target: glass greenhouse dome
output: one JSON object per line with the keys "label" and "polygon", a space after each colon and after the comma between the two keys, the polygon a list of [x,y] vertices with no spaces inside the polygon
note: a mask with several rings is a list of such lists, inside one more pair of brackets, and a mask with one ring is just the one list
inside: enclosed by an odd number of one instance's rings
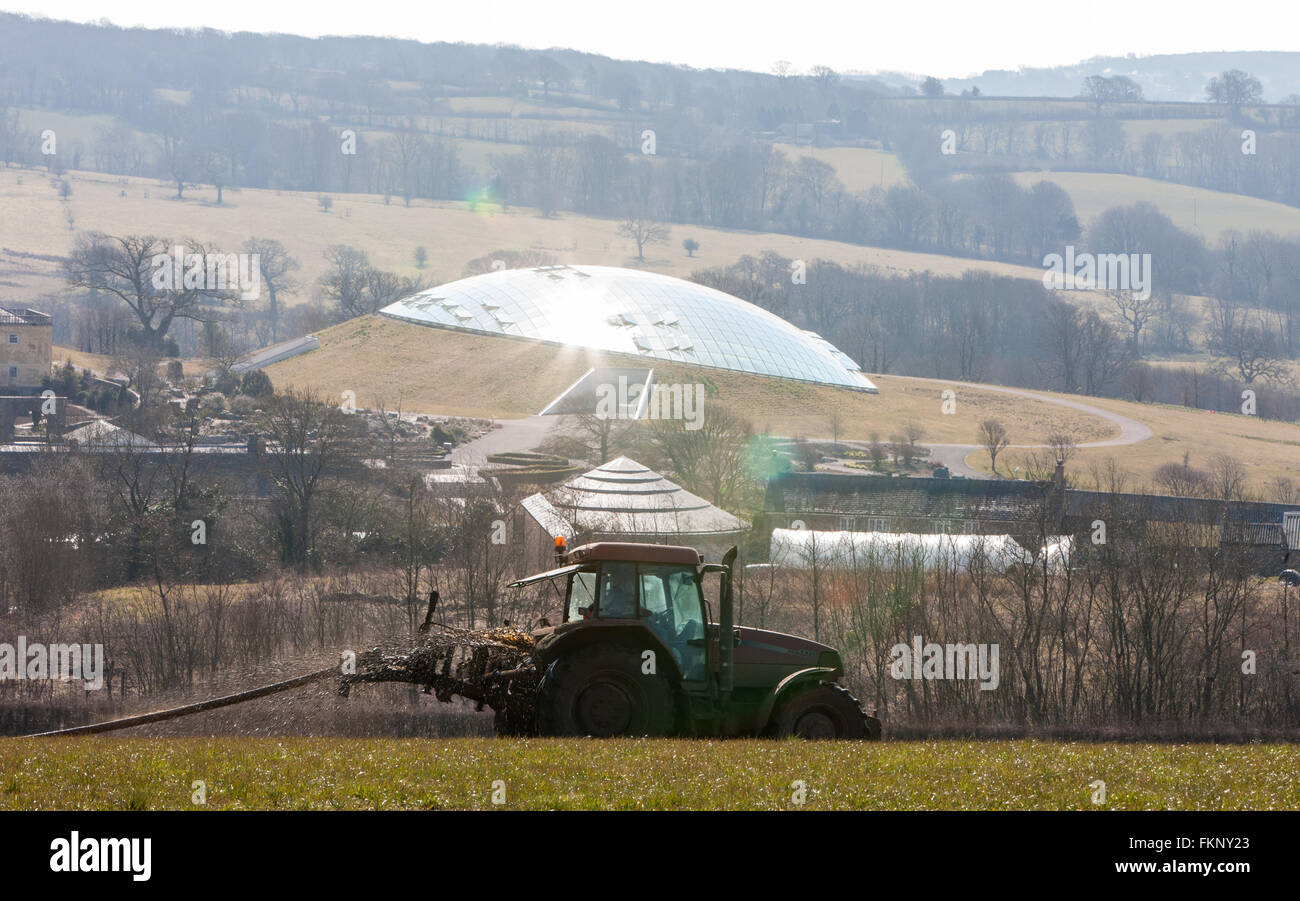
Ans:
{"label": "glass greenhouse dome", "polygon": [[383,308],[381,315],[432,327],[536,340],[628,355],[830,385],[874,393],[878,390],[854,361],[816,333],[803,330],[754,305],[720,291],[661,274],[603,266],[552,266],[496,271],[431,288]]}

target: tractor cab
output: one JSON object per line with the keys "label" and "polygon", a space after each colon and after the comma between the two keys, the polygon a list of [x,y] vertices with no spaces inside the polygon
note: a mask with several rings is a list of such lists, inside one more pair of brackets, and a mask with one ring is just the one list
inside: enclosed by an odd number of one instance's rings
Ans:
{"label": "tractor cab", "polygon": [[562,625],[555,630],[559,635],[576,630],[584,624],[612,627],[647,627],[670,653],[683,681],[704,682],[707,672],[708,609],[702,590],[703,562],[698,552],[691,548],[605,542],[582,546],[564,555],[568,571]]}

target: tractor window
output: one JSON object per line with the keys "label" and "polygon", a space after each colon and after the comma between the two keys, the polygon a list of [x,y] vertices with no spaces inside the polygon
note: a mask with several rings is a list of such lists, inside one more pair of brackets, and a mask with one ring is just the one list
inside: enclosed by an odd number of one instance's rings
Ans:
{"label": "tractor window", "polygon": [[668,608],[669,604],[667,592],[668,588],[662,576],[643,567],[641,581],[641,616],[646,617],[664,613]]}
{"label": "tractor window", "polygon": [[596,572],[576,572],[571,577],[568,608],[566,612],[566,621],[572,621],[584,619],[594,614],[597,576]]}
{"label": "tractor window", "polygon": [[635,618],[637,610],[636,601],[635,563],[606,563],[602,566],[600,575],[599,614],[600,618]]}
{"label": "tractor window", "polygon": [[641,570],[643,616],[652,630],[656,632],[671,651],[681,667],[684,679],[701,680],[705,678],[705,634],[701,598],[694,568],[668,565],[642,565]]}

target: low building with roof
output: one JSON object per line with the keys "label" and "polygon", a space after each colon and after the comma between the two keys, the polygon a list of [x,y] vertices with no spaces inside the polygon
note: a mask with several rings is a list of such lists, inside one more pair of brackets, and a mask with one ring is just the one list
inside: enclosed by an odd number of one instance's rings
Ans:
{"label": "low building with roof", "polygon": [[52,316],[32,309],[0,307],[0,395],[38,394],[51,371],[52,357]]}
{"label": "low building with roof", "polygon": [[96,419],[67,431],[65,437],[69,444],[89,450],[102,449],[119,449],[156,450],[159,446],[153,441],[104,419]]}
{"label": "low building with roof", "polygon": [[1061,465],[1051,481],[983,479],[906,478],[834,473],[782,473],[768,481],[762,519],[764,529],[805,529],[823,532],[851,532],[1009,536],[1025,546],[1037,546],[1044,535],[1090,536],[1099,520],[1111,531],[1140,529],[1145,540],[1207,547],[1231,546],[1255,560],[1260,573],[1275,573],[1281,566],[1294,564],[1300,545],[1300,512],[1295,504],[1084,490],[1069,488]]}
{"label": "low building with roof", "polygon": [[515,510],[513,526],[514,539],[521,543],[525,565],[532,570],[551,565],[556,537],[563,537],[570,545],[597,540],[610,540],[675,544],[698,548],[708,559],[718,559],[731,544],[737,544],[750,525],[628,457],[622,455],[558,487],[526,497]]}
{"label": "low building with roof", "polygon": [[1016,534],[1040,527],[1037,521],[1046,515],[1046,531],[1059,532],[1061,525],[1059,494],[1054,484],[1023,481],[927,478],[911,478],[831,473],[788,473],[770,479],[767,486],[763,511],[770,527],[799,528],[825,531],[995,535]]}

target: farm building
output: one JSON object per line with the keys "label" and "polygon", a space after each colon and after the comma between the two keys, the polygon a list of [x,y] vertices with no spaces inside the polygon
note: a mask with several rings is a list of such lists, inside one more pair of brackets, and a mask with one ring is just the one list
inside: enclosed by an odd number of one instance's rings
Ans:
{"label": "farm building", "polygon": [[0,395],[27,395],[40,393],[45,378],[51,373],[53,321],[51,316],[32,309],[12,308],[0,308]]}
{"label": "farm building", "polygon": [[688,491],[634,460],[621,456],[554,489],[526,497],[516,509],[513,523],[515,540],[521,542],[528,569],[549,567],[556,537],[563,537],[569,543],[593,540],[643,541],[683,545],[697,548],[709,559],[717,559],[748,530],[749,524]]}

